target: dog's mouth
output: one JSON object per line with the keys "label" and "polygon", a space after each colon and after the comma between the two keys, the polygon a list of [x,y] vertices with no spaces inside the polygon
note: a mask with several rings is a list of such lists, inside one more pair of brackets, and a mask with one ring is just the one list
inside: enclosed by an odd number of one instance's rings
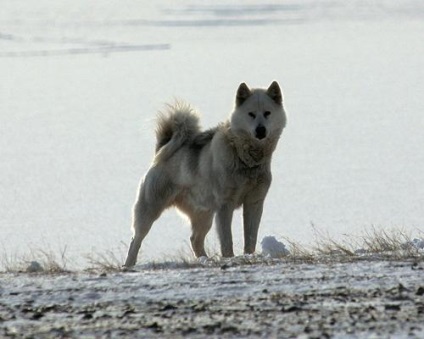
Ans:
{"label": "dog's mouth", "polygon": [[261,125],[260,125],[256,127],[255,132],[255,137],[260,140],[264,139],[266,136],[267,131],[266,130],[265,126]]}

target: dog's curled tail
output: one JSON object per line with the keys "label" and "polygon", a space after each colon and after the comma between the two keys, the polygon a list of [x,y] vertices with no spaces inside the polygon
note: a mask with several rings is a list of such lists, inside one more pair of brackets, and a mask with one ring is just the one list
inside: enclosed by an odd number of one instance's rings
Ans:
{"label": "dog's curled tail", "polygon": [[178,101],[173,104],[168,104],[166,112],[159,112],[158,117],[156,131],[156,137],[157,141],[156,146],[156,153],[154,161],[156,163],[169,159],[185,142],[194,138],[194,136],[200,132],[199,122],[199,118],[197,114],[191,106],[183,102]]}

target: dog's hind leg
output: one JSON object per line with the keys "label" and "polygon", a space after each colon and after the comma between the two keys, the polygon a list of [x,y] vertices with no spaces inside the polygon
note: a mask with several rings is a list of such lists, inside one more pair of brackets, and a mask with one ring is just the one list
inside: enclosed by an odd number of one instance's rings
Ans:
{"label": "dog's hind leg", "polygon": [[209,212],[201,212],[190,216],[192,228],[192,234],[190,238],[192,249],[196,257],[208,256],[207,255],[204,248],[204,240],[212,225],[213,219],[213,213],[208,211]]}
{"label": "dog's hind leg", "polygon": [[150,230],[153,223],[158,217],[150,214],[146,209],[134,207],[133,228],[134,235],[131,240],[129,248],[127,257],[125,262],[124,267],[131,267],[135,265],[137,260],[138,253],[142,242]]}
{"label": "dog's hind leg", "polygon": [[132,226],[134,234],[130,244],[127,257],[125,262],[124,267],[131,267],[136,264],[138,253],[142,242],[150,230],[153,223],[170,204],[174,195],[173,185],[166,179],[166,175],[160,171],[154,168],[152,168],[147,174],[145,180],[140,186],[138,196],[133,211],[133,224]]}

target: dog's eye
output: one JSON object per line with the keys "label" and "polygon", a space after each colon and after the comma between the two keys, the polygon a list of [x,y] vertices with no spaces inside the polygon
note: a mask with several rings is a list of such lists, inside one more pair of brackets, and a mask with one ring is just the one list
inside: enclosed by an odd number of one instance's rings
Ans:
{"label": "dog's eye", "polygon": [[256,116],[253,112],[249,112],[248,115],[254,119],[256,118]]}
{"label": "dog's eye", "polygon": [[266,119],[271,113],[270,111],[265,111],[263,114]]}

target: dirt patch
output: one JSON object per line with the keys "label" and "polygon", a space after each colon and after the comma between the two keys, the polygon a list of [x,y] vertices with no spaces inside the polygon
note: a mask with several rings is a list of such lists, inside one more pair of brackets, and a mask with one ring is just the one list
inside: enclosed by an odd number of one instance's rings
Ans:
{"label": "dirt patch", "polygon": [[206,337],[295,337],[302,336],[314,338],[333,337],[368,337],[372,334],[381,337],[422,337],[424,333],[424,297],[423,264],[410,261],[396,262],[365,262],[352,263],[308,264],[282,263],[270,266],[260,265],[214,268],[171,269],[102,275],[76,274],[53,276],[22,274],[18,275],[6,274],[0,276],[0,337],[44,338],[71,337]]}

